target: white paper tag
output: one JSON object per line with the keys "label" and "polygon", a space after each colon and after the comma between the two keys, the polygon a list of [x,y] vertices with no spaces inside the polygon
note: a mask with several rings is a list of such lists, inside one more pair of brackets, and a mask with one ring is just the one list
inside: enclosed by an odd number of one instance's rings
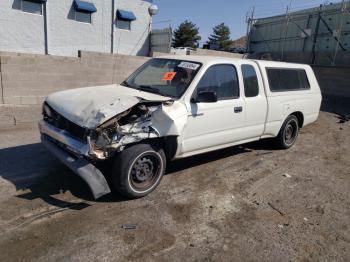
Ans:
{"label": "white paper tag", "polygon": [[187,62],[182,62],[177,66],[179,67],[187,69],[196,70],[200,67],[200,65],[195,63]]}

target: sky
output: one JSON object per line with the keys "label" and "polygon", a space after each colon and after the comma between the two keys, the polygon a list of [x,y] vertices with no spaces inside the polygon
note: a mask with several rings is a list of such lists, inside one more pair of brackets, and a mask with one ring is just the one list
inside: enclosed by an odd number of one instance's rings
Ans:
{"label": "sky", "polygon": [[[195,23],[199,28],[202,39],[201,42],[205,42],[211,33],[214,26],[223,22],[229,26],[231,31],[231,38],[236,39],[242,36],[246,35],[247,27],[246,22],[246,13],[255,5],[255,17],[264,17],[286,13],[287,6],[291,5],[291,10],[298,10],[316,6],[330,2],[323,0],[152,0],[159,8],[159,13],[153,19],[153,28],[163,28],[171,25],[174,30],[181,22],[187,19]],[[341,0],[336,0],[332,2],[338,2]]]}

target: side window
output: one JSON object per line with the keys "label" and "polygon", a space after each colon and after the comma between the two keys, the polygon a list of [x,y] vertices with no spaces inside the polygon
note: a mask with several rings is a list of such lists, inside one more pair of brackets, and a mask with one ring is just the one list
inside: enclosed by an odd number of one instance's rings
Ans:
{"label": "side window", "polygon": [[252,65],[248,65],[246,64],[241,66],[244,82],[245,97],[254,97],[258,95],[259,93],[259,88],[257,75],[255,69]]}
{"label": "side window", "polygon": [[131,30],[131,23],[137,19],[134,13],[133,12],[119,9],[117,11],[117,15],[116,24],[117,28],[125,30]]}
{"label": "side window", "polygon": [[239,86],[236,68],[232,65],[214,65],[207,70],[197,86],[197,92],[206,91],[213,91],[217,93],[218,100],[222,100],[226,99],[237,98],[239,97]]}
{"label": "side window", "polygon": [[92,23],[92,14],[98,11],[97,10],[97,9],[93,3],[85,1],[78,0],[74,0],[73,4],[74,8],[74,17],[73,19],[79,22],[88,23]]}
{"label": "side window", "polygon": [[75,13],[75,20],[79,22],[87,23],[91,23],[92,21],[92,14],[91,12],[81,11],[76,10]]}
{"label": "side window", "polygon": [[293,91],[304,90],[310,89],[310,84],[307,77],[305,69],[289,69],[271,68],[267,68],[267,73],[271,92]]}
{"label": "side window", "polygon": [[24,12],[36,14],[42,15],[42,5],[43,5],[42,1],[28,0],[21,0],[21,10]]}
{"label": "side window", "polygon": [[131,30],[131,21],[119,20],[117,20],[117,27],[120,29],[127,30]]}

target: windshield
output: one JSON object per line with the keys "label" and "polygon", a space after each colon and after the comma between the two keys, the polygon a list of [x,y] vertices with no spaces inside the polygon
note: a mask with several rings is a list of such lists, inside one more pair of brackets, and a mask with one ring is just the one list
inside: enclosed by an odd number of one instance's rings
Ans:
{"label": "windshield", "polygon": [[140,90],[176,98],[180,98],[188,88],[201,66],[201,63],[181,60],[156,58],[149,61],[141,67],[125,81],[121,85]]}

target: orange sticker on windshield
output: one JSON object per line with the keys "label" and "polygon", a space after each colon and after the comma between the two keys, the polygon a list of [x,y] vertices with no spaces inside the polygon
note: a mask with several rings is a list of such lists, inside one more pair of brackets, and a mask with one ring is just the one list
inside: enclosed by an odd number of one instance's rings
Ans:
{"label": "orange sticker on windshield", "polygon": [[175,72],[166,72],[163,77],[162,80],[165,81],[169,81],[173,80],[177,73]]}

